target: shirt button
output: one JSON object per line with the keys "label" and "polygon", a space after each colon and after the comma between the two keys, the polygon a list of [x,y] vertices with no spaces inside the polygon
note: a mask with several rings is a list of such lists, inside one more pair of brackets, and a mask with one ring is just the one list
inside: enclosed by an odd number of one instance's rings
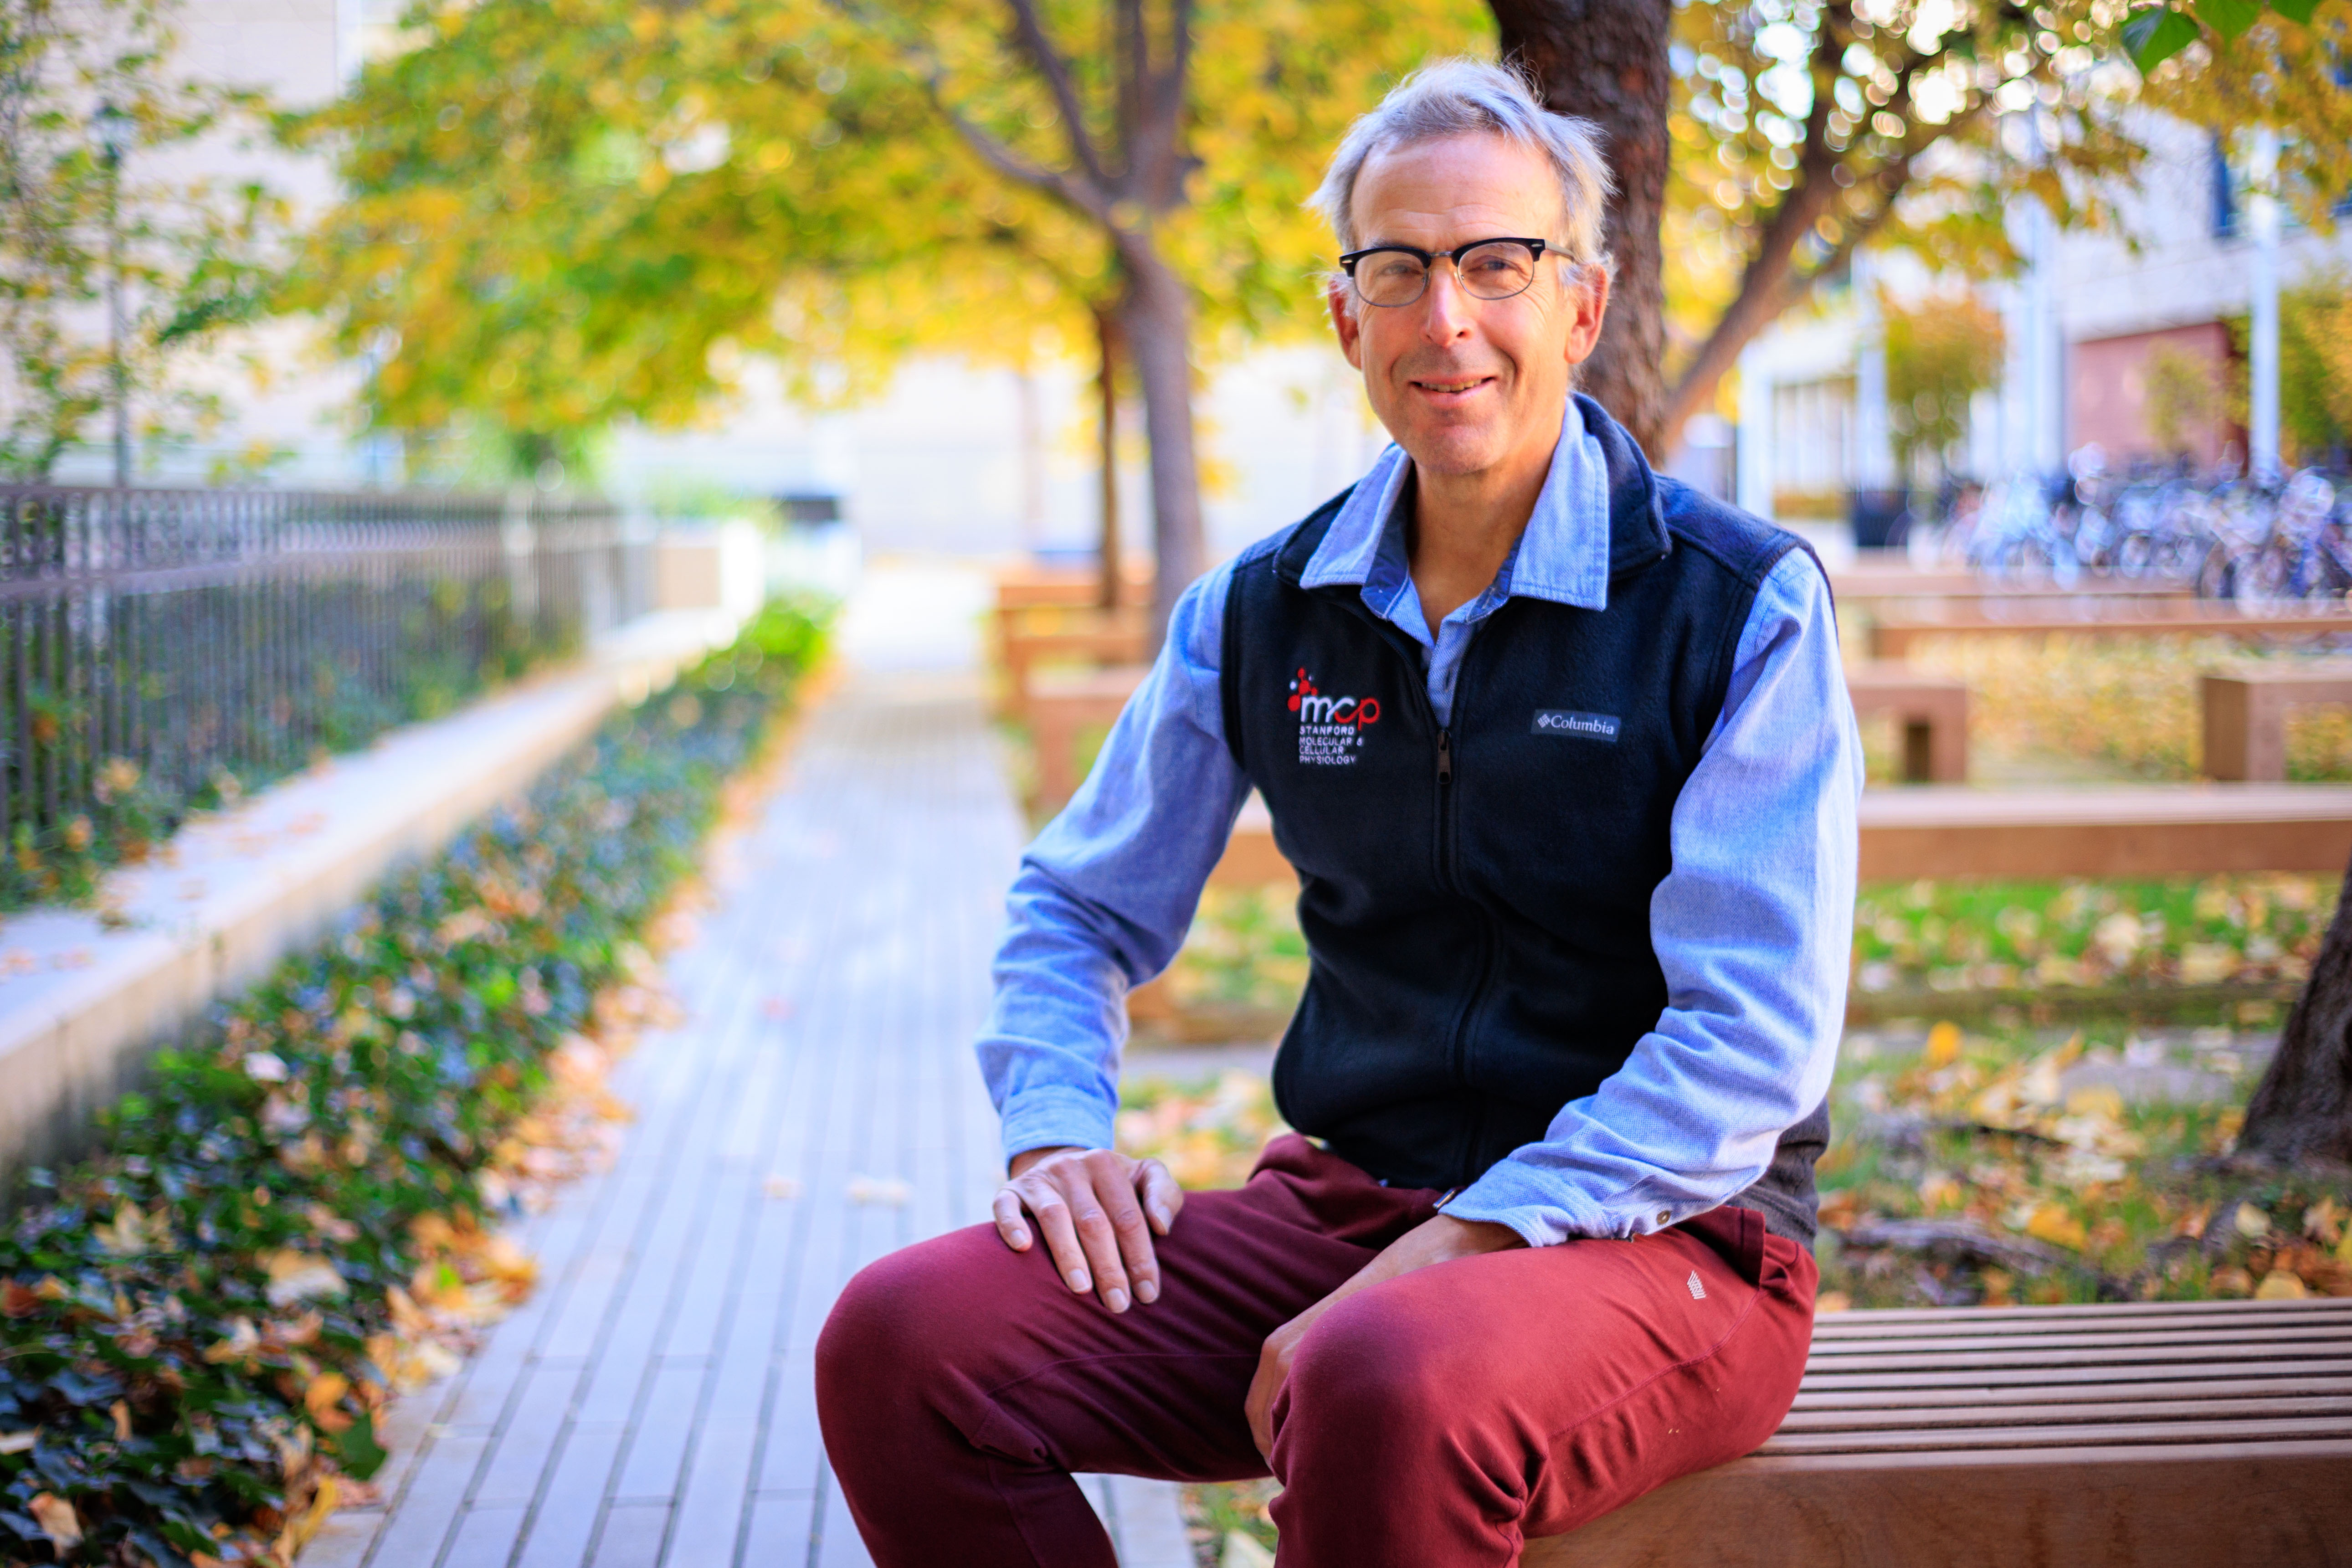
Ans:
{"label": "shirt button", "polygon": [[1659,1210],[1656,1216],[1656,1222],[1662,1228],[1671,1225],[1671,1212],[1667,1210]]}

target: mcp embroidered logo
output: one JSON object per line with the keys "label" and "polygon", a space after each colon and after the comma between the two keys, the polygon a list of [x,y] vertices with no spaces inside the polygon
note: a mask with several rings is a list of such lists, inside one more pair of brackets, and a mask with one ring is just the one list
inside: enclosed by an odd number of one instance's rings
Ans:
{"label": "mcp embroidered logo", "polygon": [[1290,684],[1286,708],[1299,717],[1299,763],[1320,765],[1352,765],[1364,743],[1364,731],[1381,718],[1381,706],[1376,698],[1324,694],[1303,666],[1298,668]]}

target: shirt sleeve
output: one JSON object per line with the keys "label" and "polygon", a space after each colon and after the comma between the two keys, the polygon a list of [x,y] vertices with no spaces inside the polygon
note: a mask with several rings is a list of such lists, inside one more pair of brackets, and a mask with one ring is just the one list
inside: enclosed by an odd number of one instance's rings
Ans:
{"label": "shirt sleeve", "polygon": [[1249,787],[1224,742],[1220,687],[1223,616],[1233,568],[1230,562],[1192,584],[1176,605],[1160,657],[1112,728],[1086,783],[1024,854],[1008,898],[1008,928],[994,960],[994,1000],[976,1047],[982,1076],[1001,1117],[1004,1156],[1049,1146],[1108,1147],[1112,1139],[1118,1061],[1127,1034],[1126,992],[1166,968],[1186,936],[1202,888],[1222,854]]}
{"label": "shirt sleeve", "polygon": [[1843,676],[1828,584],[1810,554],[1791,551],[1765,580],[1742,634],[1722,714],[1671,816],[1672,869],[1652,896],[1651,935],[1668,985],[1668,1005],[1623,1065],[1591,1095],[1565,1105],[1540,1141],[1518,1148],[1444,1206],[1454,1217],[1504,1224],[1538,1247],[1575,1237],[1643,1236],[1721,1205],[1763,1174],[1781,1133],[1809,1114],[1826,1095],[1842,1032],[1858,860],[1857,817],[1863,773],[1860,742]]}

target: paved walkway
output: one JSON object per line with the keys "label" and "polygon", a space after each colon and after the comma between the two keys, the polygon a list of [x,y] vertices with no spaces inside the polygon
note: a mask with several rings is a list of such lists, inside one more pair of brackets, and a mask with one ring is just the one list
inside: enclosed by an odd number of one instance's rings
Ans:
{"label": "paved walkway", "polygon": [[[862,664],[806,721],[790,772],[719,871],[718,905],[668,966],[688,1021],[644,1038],[615,1080],[639,1116],[612,1172],[573,1187],[529,1229],[543,1283],[459,1374],[397,1407],[384,1509],[341,1513],[304,1557],[305,1568],[826,1568],[868,1563],[826,1468],[814,1414],[812,1346],[836,1291],[864,1263],[916,1239],[983,1218],[999,1171],[995,1124],[968,1047],[986,1001],[986,964],[1022,833],[968,668],[969,639],[906,615],[953,588],[885,577],[854,611],[845,639]],[[1189,1565],[1171,1488],[1125,1480],[1090,1484],[1129,1568]]]}

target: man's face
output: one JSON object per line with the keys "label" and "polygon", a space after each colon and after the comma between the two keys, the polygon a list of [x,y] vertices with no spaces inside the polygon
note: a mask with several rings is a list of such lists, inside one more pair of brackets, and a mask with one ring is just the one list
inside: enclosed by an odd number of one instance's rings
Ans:
{"label": "man's face", "polygon": [[[1425,473],[1469,476],[1549,453],[1556,442],[1573,366],[1589,356],[1598,337],[1608,287],[1598,268],[1580,286],[1548,252],[1528,290],[1501,301],[1476,299],[1464,290],[1450,261],[1437,261],[1420,300],[1393,309],[1364,305],[1343,282],[1328,300],[1335,326],[1349,363],[1361,372],[1373,409],[1391,434]],[[1351,195],[1360,249],[1394,242],[1437,253],[1473,240],[1505,237],[1560,237],[1560,185],[1544,155],[1494,133],[1469,133],[1381,152],[1366,160]]]}

